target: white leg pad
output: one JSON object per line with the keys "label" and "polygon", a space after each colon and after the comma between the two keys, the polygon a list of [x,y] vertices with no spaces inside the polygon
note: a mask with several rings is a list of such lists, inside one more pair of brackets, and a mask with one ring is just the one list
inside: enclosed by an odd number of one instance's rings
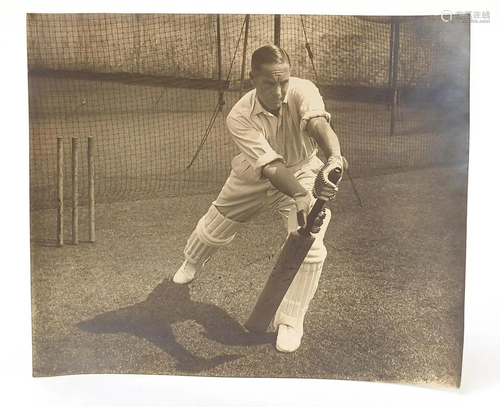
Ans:
{"label": "white leg pad", "polygon": [[309,305],[316,292],[327,252],[323,241],[325,233],[331,219],[331,214],[330,210],[326,209],[326,215],[320,230],[318,233],[314,234],[315,240],[311,248],[286,294],[276,314],[274,321],[275,329],[280,324],[292,325],[301,335],[303,331],[303,321]]}
{"label": "white leg pad", "polygon": [[276,314],[274,321],[275,329],[280,324],[284,324],[289,325],[296,329],[300,336],[303,332],[303,321],[310,302],[315,295],[322,270],[324,261],[317,263],[303,263],[286,294]]}
{"label": "white leg pad", "polygon": [[204,216],[200,220],[187,242],[184,252],[186,260],[195,265],[203,264],[222,246],[231,242],[239,229],[244,226],[244,223],[234,221],[223,216],[213,204]]}
{"label": "white leg pad", "polygon": [[312,246],[303,262],[306,263],[317,263],[322,262],[325,260],[327,253],[326,247],[324,245],[324,237],[329,224],[331,219],[331,211],[325,208],[326,214],[319,232],[313,235],[315,239]]}

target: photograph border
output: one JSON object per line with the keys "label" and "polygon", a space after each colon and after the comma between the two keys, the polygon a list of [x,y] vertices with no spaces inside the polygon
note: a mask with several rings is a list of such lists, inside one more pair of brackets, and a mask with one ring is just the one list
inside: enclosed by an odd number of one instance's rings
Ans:
{"label": "photograph border", "polygon": [[[8,114],[4,133],[9,135],[6,142],[17,155],[2,162],[2,177],[7,179],[8,201],[3,213],[9,215],[7,230],[3,238],[4,247],[17,246],[15,251],[8,250],[3,270],[9,270],[8,282],[12,288],[2,299],[2,317],[4,312],[11,336],[2,338],[3,357],[7,366],[2,373],[2,382],[10,382],[8,393],[16,394],[19,400],[29,397],[40,405],[63,405],[69,401],[76,405],[131,405],[147,398],[149,402],[161,404],[168,398],[173,405],[234,405],[234,399],[247,406],[266,400],[267,405],[285,405],[303,405],[304,400],[310,400],[312,405],[319,405],[326,400],[334,400],[341,405],[362,405],[369,400],[371,405],[397,405],[404,399],[407,405],[421,405],[425,402],[441,406],[479,402],[498,393],[499,374],[496,368],[499,362],[499,326],[495,323],[499,302],[495,287],[498,287],[499,277],[495,272],[495,228],[498,224],[495,199],[490,195],[498,142],[493,136],[497,130],[491,124],[494,113],[493,69],[499,65],[492,62],[491,41],[495,32],[498,36],[498,22],[494,22],[500,13],[493,3],[478,3],[469,7],[489,9],[492,15],[492,25],[472,26],[471,97],[471,128],[469,182],[464,367],[461,390],[439,390],[404,385],[326,380],[197,378],[161,376],[112,375],[34,379],[30,378],[31,368],[31,344],[29,270],[29,218],[27,137],[19,137],[28,134],[26,60],[25,25],[20,24],[26,12],[89,12],[110,11],[111,5],[105,6],[88,2],[78,10],[61,2],[49,1],[41,7],[30,1],[21,1],[15,6],[9,5],[9,17],[3,28],[4,51],[16,62],[5,68],[4,78],[12,78],[8,92],[12,99],[3,98],[2,112],[17,111],[15,116]],[[418,14],[436,14],[440,2],[430,2],[426,9],[423,4],[404,10],[402,6],[376,4],[377,11],[365,6],[366,14],[414,14],[418,6],[422,11]],[[112,2],[116,11],[133,13],[145,10],[145,2]],[[308,11],[309,14],[344,14],[352,4],[343,8],[329,8],[323,5]],[[150,12],[176,12],[165,9],[157,1]],[[266,13],[291,13],[287,7],[279,10],[266,8]],[[245,13],[227,8],[225,12]],[[448,3],[444,10],[454,7]],[[196,12],[210,12],[202,8]],[[261,395],[254,394],[257,387]],[[77,394],[82,399],[74,401]],[[295,393],[298,386],[301,394]]]}

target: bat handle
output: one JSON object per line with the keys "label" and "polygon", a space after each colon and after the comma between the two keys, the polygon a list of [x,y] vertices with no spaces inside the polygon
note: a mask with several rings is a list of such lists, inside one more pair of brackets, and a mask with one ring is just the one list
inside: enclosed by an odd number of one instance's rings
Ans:
{"label": "bat handle", "polygon": [[306,226],[299,229],[298,233],[303,236],[310,236],[312,229],[314,225],[314,222],[316,218],[319,214],[323,208],[323,207],[326,202],[320,199],[317,199],[313,207],[309,213],[307,217],[307,221]]}
{"label": "bat handle", "polygon": [[342,168],[338,167],[337,167],[328,173],[328,178],[330,181],[331,182],[336,185],[342,176],[343,172]]}
{"label": "bat handle", "polygon": [[[305,228],[300,228],[298,231],[299,234],[303,236],[310,236],[316,217],[318,216],[326,202],[325,200],[317,199],[313,207],[309,213],[307,217],[307,222]],[[328,180],[336,185],[342,175],[342,169],[339,167],[332,169],[328,175]]]}

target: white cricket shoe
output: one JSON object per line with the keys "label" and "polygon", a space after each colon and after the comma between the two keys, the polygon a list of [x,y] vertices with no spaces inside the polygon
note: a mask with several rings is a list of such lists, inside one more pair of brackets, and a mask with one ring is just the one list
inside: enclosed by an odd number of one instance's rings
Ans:
{"label": "white cricket shoe", "polygon": [[277,338],[276,347],[278,351],[288,353],[296,351],[300,346],[303,333],[289,325],[283,324],[278,325],[278,334]]}
{"label": "white cricket shoe", "polygon": [[186,284],[191,282],[194,280],[196,272],[197,271],[194,265],[185,260],[174,276],[173,278],[173,282],[177,284]]}

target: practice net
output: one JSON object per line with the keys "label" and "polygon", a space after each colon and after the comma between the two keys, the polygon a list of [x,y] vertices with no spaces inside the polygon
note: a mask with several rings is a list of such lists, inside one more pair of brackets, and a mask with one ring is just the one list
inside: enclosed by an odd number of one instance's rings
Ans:
{"label": "practice net", "polygon": [[468,141],[468,91],[469,25],[462,23],[445,23],[437,16],[405,18],[338,16],[281,16],[278,26],[276,16],[267,15],[52,14],[29,14],[27,19],[30,138],[30,197],[32,209],[56,206],[57,138],[63,137],[65,145],[65,184],[69,186],[71,181],[70,149],[72,137],[80,138],[80,194],[84,197],[88,180],[84,142],[89,135],[95,138],[95,193],[97,202],[143,199],[154,197],[217,193],[229,173],[231,159],[238,152],[225,126],[225,118],[240,96],[252,88],[248,78],[251,54],[256,48],[279,40],[292,58],[292,74],[312,80],[320,89],[353,176],[377,175],[389,171],[467,162]]}

